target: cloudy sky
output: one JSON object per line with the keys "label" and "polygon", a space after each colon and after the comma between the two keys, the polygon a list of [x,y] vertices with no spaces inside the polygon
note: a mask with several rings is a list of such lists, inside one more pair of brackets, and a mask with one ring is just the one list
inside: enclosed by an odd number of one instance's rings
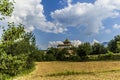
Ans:
{"label": "cloudy sky", "polygon": [[27,31],[31,31],[35,34],[37,42],[37,46],[38,44],[40,48],[43,49],[47,48],[48,44],[54,44],[62,41],[67,38],[71,40],[73,43],[88,42],[96,41],[96,40],[100,42],[105,42],[110,40],[116,35],[120,34],[120,0],[13,0],[17,3],[15,3],[15,8],[13,14],[10,18],[7,18],[7,21],[13,21],[16,23],[22,23],[24,24]]}

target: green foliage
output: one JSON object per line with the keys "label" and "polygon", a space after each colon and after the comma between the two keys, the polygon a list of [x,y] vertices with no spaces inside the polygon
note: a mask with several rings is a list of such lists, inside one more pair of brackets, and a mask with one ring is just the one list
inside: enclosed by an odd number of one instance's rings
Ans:
{"label": "green foliage", "polygon": [[58,76],[66,76],[75,75],[88,74],[96,74],[93,72],[83,72],[85,71],[80,72],[70,71],[63,71],[65,72],[56,73],[45,75],[49,77]]}
{"label": "green foliage", "polygon": [[120,35],[118,35],[114,37],[115,38],[111,40],[108,44],[108,48],[111,52],[115,53],[119,53],[120,51],[119,47]]}
{"label": "green foliage", "polygon": [[107,61],[111,60],[116,61],[120,61],[120,53],[116,54],[112,52],[108,51],[109,52],[105,54],[93,55],[89,55],[88,57],[88,61],[100,61],[109,60]]}
{"label": "green foliage", "polygon": [[63,61],[80,61],[81,60],[79,56],[76,54],[74,50],[77,50],[73,48],[69,49],[64,48],[64,49],[50,48],[49,48],[45,56],[45,60],[50,61],[56,61],[54,60]]}
{"label": "green foliage", "polygon": [[35,43],[35,38],[33,34],[31,33],[26,33],[24,30],[24,25],[20,24],[17,26],[14,25],[14,23],[10,23],[8,24],[9,28],[8,29],[3,31],[2,40],[2,42],[4,46],[1,47],[5,49],[3,50],[5,50],[7,54],[17,55],[23,53],[29,53],[29,52],[33,53],[36,48]]}
{"label": "green foliage", "polygon": [[48,61],[55,61],[56,59],[56,57],[52,54],[46,54],[45,56],[45,60]]}
{"label": "green foliage", "polygon": [[45,52],[40,50],[35,50],[33,54],[30,55],[32,60],[37,61],[45,61]]}
{"label": "green foliage", "polygon": [[[109,42],[108,47],[104,47],[102,44],[96,43],[92,45],[89,44],[91,43],[83,43],[77,47],[72,47],[68,49],[61,49],[53,48],[49,48],[46,54],[46,60],[52,60],[67,61],[94,61],[98,60],[96,61],[101,60],[120,60],[120,55],[114,54],[120,52],[120,35],[118,35],[114,37],[114,39]],[[69,53],[70,50],[72,50],[72,53]]]}
{"label": "green foliage", "polygon": [[[30,69],[34,67],[33,60],[31,58],[31,54],[33,54],[37,48],[36,49],[35,42],[35,36],[31,33],[26,33],[24,29],[24,25],[20,24],[16,26],[13,21],[13,23],[8,23],[8,28],[6,29],[4,29],[4,26],[0,26],[3,30],[3,32],[1,41],[2,43],[0,45],[0,80],[7,80],[10,76],[14,76],[22,72],[23,70]],[[0,0],[0,13],[2,16],[0,19],[1,20],[5,19],[4,18],[3,16],[11,16],[12,13],[14,8],[13,5],[13,3],[8,0]]]}
{"label": "green foliage", "polygon": [[9,0],[0,0],[0,12],[1,14],[6,16],[10,16],[13,11],[14,7],[13,4],[14,3],[9,1]]}
{"label": "green foliage", "polygon": [[58,60],[63,61],[67,60],[68,56],[69,58],[68,50],[64,48],[65,49],[59,50],[59,51],[56,57],[57,59]]}
{"label": "green foliage", "polygon": [[59,49],[51,47],[52,48],[48,48],[47,53],[48,54],[53,54],[54,56],[58,56],[57,55],[59,51]]}
{"label": "green foliage", "polygon": [[81,61],[81,60],[80,56],[76,55],[71,55],[68,60],[69,61]]}
{"label": "green foliage", "polygon": [[87,59],[87,56],[92,52],[92,48],[90,44],[91,43],[84,43],[80,45],[79,46],[77,50],[77,54],[81,57],[80,58],[83,60]]}
{"label": "green foliage", "polygon": [[107,48],[105,48],[102,44],[98,43],[94,43],[92,46],[92,50],[93,50],[91,54],[103,54],[107,53]]}
{"label": "green foliage", "polygon": [[116,52],[120,52],[120,41],[115,42],[118,44],[116,44],[117,46]]}
{"label": "green foliage", "polygon": [[112,60],[113,54],[113,53],[109,51],[108,53],[104,54],[105,55],[100,54],[98,57],[99,60]]}
{"label": "green foliage", "polygon": [[[27,56],[23,55],[16,56],[8,55],[2,50],[0,50],[0,63],[1,61],[0,66],[0,72],[3,73],[7,74],[11,76],[17,75],[17,73],[18,73],[25,68],[23,67],[26,67],[26,62]],[[25,59],[25,57],[26,57],[26,58]]]}
{"label": "green foliage", "polygon": [[110,51],[115,53],[116,51],[117,46],[116,45],[116,41],[115,40],[111,40],[108,44],[108,48]]}
{"label": "green foliage", "polygon": [[45,60],[48,61],[54,61],[58,58],[56,57],[58,54],[59,50],[56,48],[50,47],[52,48],[48,48],[48,49],[45,56]]}
{"label": "green foliage", "polygon": [[20,24],[17,26],[14,25],[14,23],[10,23],[8,24],[9,28],[3,31],[2,39],[2,43],[0,45],[0,72],[3,74],[7,74],[11,76],[14,76],[18,74],[24,70],[28,69],[32,69],[34,66],[33,61],[32,54],[36,52],[37,48],[35,44],[35,38],[33,34],[31,33],[26,33],[24,30],[24,26],[21,24]]}
{"label": "green foliage", "polygon": [[6,74],[0,73],[0,80],[9,80],[10,79],[10,75]]}
{"label": "green foliage", "polygon": [[14,43],[16,39],[17,40],[21,39],[25,37],[24,25],[20,24],[17,26],[14,24],[14,22],[10,23],[8,23],[8,27],[9,27],[6,31],[4,28],[2,38],[2,42],[9,42],[7,43],[11,42],[9,43]]}

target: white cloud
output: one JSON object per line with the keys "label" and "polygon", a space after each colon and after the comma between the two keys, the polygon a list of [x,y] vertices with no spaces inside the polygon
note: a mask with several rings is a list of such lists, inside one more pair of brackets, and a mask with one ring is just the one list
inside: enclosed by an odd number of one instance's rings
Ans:
{"label": "white cloud", "polygon": [[118,24],[114,24],[113,27],[115,29],[120,29],[120,25]]}
{"label": "white cloud", "polygon": [[22,23],[24,24],[27,31],[33,31],[34,29],[38,29],[45,32],[56,33],[61,33],[65,31],[69,31],[68,28],[69,27],[79,27],[84,26],[85,28],[85,30],[84,30],[87,35],[90,35],[94,33],[99,33],[100,30],[104,29],[104,27],[102,21],[108,18],[115,18],[120,15],[120,0],[96,0],[95,3],[83,3],[77,2],[76,4],[72,4],[72,0],[66,0],[66,1],[68,5],[62,9],[56,10],[52,12],[51,11],[51,16],[53,20],[54,21],[49,21],[47,20],[45,15],[44,14],[44,8],[42,4],[41,3],[42,0],[13,0],[17,3],[15,3],[15,8],[13,14],[10,19],[7,16],[6,20],[11,21],[13,21],[17,23]]}
{"label": "white cloud", "polygon": [[70,6],[72,2],[72,0],[60,0],[59,3],[63,5],[67,4],[67,6]]}
{"label": "white cloud", "polygon": [[57,48],[58,44],[63,44],[63,42],[61,41],[50,41],[48,45],[48,47],[52,47]]}
{"label": "white cloud", "polygon": [[100,43],[98,40],[94,39],[92,43],[92,44],[96,43]]}
{"label": "white cloud", "polygon": [[[50,41],[48,45],[48,47],[52,47],[57,48],[58,44],[65,44],[61,41]],[[79,40],[73,40],[69,42],[71,42],[71,43],[74,47],[78,47],[82,42]]]}
{"label": "white cloud", "polygon": [[99,33],[100,30],[104,29],[104,27],[102,21],[108,18],[114,18],[120,15],[118,10],[120,10],[120,1],[118,0],[97,0],[94,4],[90,3],[81,3],[79,2],[75,4],[71,4],[71,5],[59,10],[57,10],[51,13],[52,18],[56,21],[54,22],[56,22],[62,25],[62,26],[67,28],[68,27],[73,26],[71,27],[76,27],[85,26],[86,28],[85,30],[86,34],[91,35],[89,34],[95,33]]}
{"label": "white cloud", "polygon": [[67,0],[68,7],[69,6],[71,6],[72,0]]}
{"label": "white cloud", "polygon": [[71,40],[71,44],[75,47],[78,47],[82,42],[79,40],[74,40],[72,42]]}
{"label": "white cloud", "polygon": [[61,29],[60,24],[58,28],[57,26],[58,25],[57,23],[53,23],[49,21],[46,20],[46,16],[42,13],[44,13],[43,5],[41,4],[41,0],[14,0],[15,2],[14,6],[15,6],[14,12],[13,13],[11,17],[9,17],[11,18],[7,17],[7,20],[11,22],[14,21],[16,23],[23,23],[25,25],[26,31],[32,31],[36,28],[40,30],[45,32],[60,33],[67,30],[68,29],[62,28]]}

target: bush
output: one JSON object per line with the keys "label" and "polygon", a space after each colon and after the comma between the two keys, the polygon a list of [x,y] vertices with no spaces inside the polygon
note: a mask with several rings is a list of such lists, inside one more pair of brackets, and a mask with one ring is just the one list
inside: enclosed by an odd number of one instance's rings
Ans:
{"label": "bush", "polygon": [[7,80],[11,77],[7,74],[0,73],[0,80]]}
{"label": "bush", "polygon": [[113,53],[109,51],[108,53],[104,54],[100,54],[98,57],[99,60],[112,60],[113,56]]}
{"label": "bush", "polygon": [[45,60],[48,61],[56,61],[56,57],[52,54],[46,54],[45,56]]}
{"label": "bush", "polygon": [[43,51],[37,50],[38,51],[34,51],[36,52],[30,55],[31,57],[30,58],[35,61],[44,61],[45,59],[45,53]]}
{"label": "bush", "polygon": [[81,58],[77,55],[73,55],[69,57],[69,61],[81,61]]}
{"label": "bush", "polygon": [[8,55],[2,50],[0,50],[0,63],[1,61],[0,66],[1,64],[0,68],[0,72],[4,74],[4,73],[9,75],[12,76],[16,75],[25,68],[28,66],[26,65],[27,59],[26,55],[22,55],[22,54],[18,56],[14,56],[10,55],[12,54]]}

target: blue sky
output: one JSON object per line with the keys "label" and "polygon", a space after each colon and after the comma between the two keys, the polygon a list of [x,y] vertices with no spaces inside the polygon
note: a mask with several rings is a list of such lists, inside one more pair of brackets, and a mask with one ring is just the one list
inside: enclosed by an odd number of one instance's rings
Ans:
{"label": "blue sky", "polygon": [[12,17],[7,20],[9,21],[13,21],[17,23],[20,22],[24,24],[27,31],[31,31],[35,34],[36,38],[37,44],[41,49],[45,49],[49,46],[50,41],[52,46],[52,42],[57,43],[57,41],[62,41],[67,38],[73,41],[74,40],[78,40],[82,42],[94,42],[92,41],[106,42],[110,41],[115,35],[119,35],[120,33],[120,0],[75,0],[15,0],[16,2],[15,6],[15,10],[13,13]]}

